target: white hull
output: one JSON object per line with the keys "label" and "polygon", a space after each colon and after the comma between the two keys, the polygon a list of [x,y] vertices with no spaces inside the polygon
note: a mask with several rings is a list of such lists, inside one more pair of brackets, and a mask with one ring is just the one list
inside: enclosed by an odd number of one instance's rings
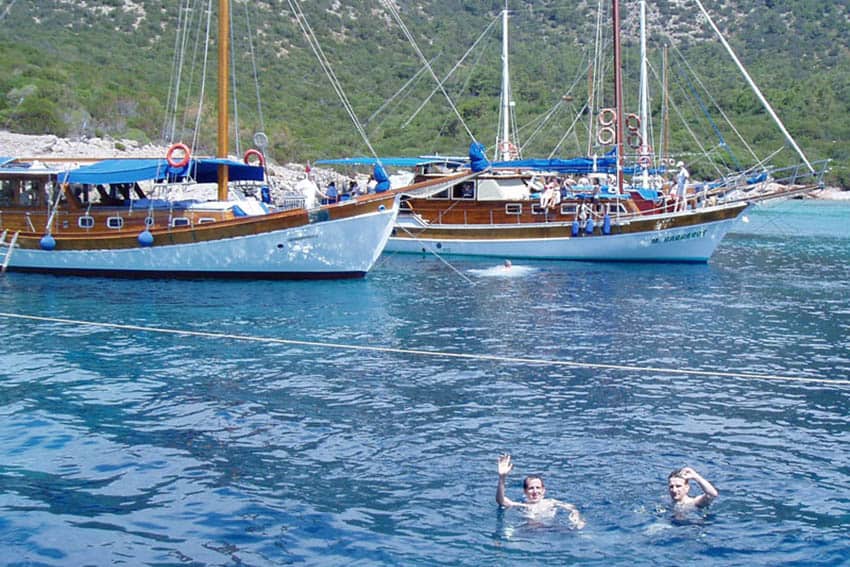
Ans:
{"label": "white hull", "polygon": [[[388,252],[409,253],[434,253],[442,255],[455,255],[562,260],[664,262],[707,262],[723,238],[741,216],[743,209],[737,217],[685,226],[640,232],[595,236],[531,238],[510,238],[509,233],[518,227],[505,225],[500,226],[508,237],[502,238],[476,238],[475,234],[483,229],[491,229],[495,226],[451,225],[440,225],[440,229],[455,229],[463,233],[462,238],[429,238],[425,227],[411,219],[400,219],[395,230],[396,235],[405,235],[409,237],[392,236],[384,249]],[[417,236],[411,239],[410,234]]]}
{"label": "white hull", "polygon": [[[395,206],[372,213],[249,235],[183,244],[167,244],[120,249],[64,250],[14,249],[9,260],[8,270],[57,273],[96,274],[121,274],[130,276],[161,275],[172,277],[208,276],[218,277],[303,278],[358,277],[365,275],[374,264],[385,246],[398,213],[398,202],[396,198]],[[8,253],[7,243],[2,251]]]}

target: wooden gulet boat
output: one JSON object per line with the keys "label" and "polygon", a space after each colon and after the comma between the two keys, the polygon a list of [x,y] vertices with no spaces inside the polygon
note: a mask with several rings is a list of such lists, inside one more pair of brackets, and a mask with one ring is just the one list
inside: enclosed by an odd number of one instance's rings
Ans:
{"label": "wooden gulet boat", "polygon": [[[397,223],[386,248],[388,252],[418,253],[429,252],[444,254],[567,260],[613,261],[707,262],[726,234],[751,205],[760,201],[787,197],[810,191],[820,185],[823,172],[818,173],[806,162],[813,174],[806,184],[797,185],[796,173],[789,186],[776,188],[768,192],[754,191],[745,184],[721,184],[720,188],[688,193],[686,210],[676,210],[675,202],[657,190],[645,197],[638,187],[624,187],[624,126],[638,117],[624,114],[619,30],[620,18],[619,1],[612,0],[612,13],[614,36],[614,107],[601,110],[599,120],[610,129],[610,141],[599,141],[603,144],[613,143],[614,150],[603,158],[564,160],[514,160],[510,154],[501,155],[504,160],[476,178],[441,191],[405,193]],[[568,195],[547,205],[532,190],[534,176],[545,176],[547,171],[585,176],[597,171],[606,180],[611,173],[616,181],[604,181],[595,186],[571,186]],[[499,135],[500,149],[514,147],[507,120]],[[507,85],[507,49],[503,53],[503,106],[508,106]],[[418,181],[442,173],[425,171],[431,166],[440,167],[435,164],[423,164]],[[470,158],[474,161],[476,157],[471,147]]]}
{"label": "wooden gulet boat", "polygon": [[[154,276],[163,277],[296,278],[362,277],[379,257],[397,215],[397,197],[390,194],[364,196],[343,204],[307,210],[302,207],[273,212],[254,199],[203,201],[177,201],[152,199],[140,191],[139,169],[167,170],[164,160],[121,160],[103,162],[68,172],[13,162],[0,168],[0,227],[3,231],[2,262],[7,270],[85,275]],[[232,180],[241,184],[262,182],[263,168],[232,162],[227,164]],[[215,174],[223,160],[191,160],[195,178],[204,179],[204,171]],[[183,178],[172,177],[173,184],[160,184],[161,189],[180,187]],[[94,198],[96,187],[105,193]]]}
{"label": "wooden gulet boat", "polygon": [[[218,158],[193,158],[184,144],[174,144],[166,157],[141,160],[107,160],[67,171],[38,164],[33,160],[6,159],[0,174],[0,253],[3,270],[66,274],[177,277],[278,278],[317,278],[362,277],[370,270],[383,249],[398,213],[398,196],[389,193],[357,197],[345,203],[308,210],[302,205],[290,210],[273,211],[254,198],[230,199],[237,186],[251,185],[258,193],[266,182],[264,164],[252,165],[228,159],[228,117],[229,0],[219,0]],[[216,183],[216,199],[203,202],[174,202],[170,196],[157,200],[155,189],[167,191],[205,183]]]}

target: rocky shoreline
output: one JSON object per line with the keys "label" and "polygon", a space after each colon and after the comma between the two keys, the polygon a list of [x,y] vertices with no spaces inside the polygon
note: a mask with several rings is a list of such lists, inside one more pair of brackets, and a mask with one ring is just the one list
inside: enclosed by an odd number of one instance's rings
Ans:
{"label": "rocky shoreline", "polygon": [[[142,144],[133,140],[116,140],[109,138],[86,138],[75,140],[49,135],[29,135],[0,131],[0,156],[24,158],[65,158],[71,160],[82,157],[91,158],[104,158],[163,157],[167,151],[167,147],[151,144]],[[278,190],[283,193],[292,192],[296,185],[305,176],[305,165],[294,163],[283,164],[269,163],[269,169]],[[827,187],[811,194],[812,198],[831,200],[850,200],[850,190],[844,190],[838,187]],[[311,173],[320,186],[324,186],[331,180],[335,180],[339,184],[345,177],[330,169],[312,168]],[[234,155],[234,159],[242,159]],[[365,179],[358,182],[364,183]]]}

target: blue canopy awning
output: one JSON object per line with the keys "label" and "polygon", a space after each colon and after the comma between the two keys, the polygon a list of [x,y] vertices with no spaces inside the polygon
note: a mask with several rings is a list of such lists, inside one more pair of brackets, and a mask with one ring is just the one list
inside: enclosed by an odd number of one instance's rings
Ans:
{"label": "blue canopy awning", "polygon": [[378,158],[361,156],[363,157],[356,157],[317,160],[314,165],[368,166],[372,167],[378,164],[388,167],[393,167],[412,168],[432,164],[444,164],[455,167],[468,163],[468,160],[448,157],[442,158],[438,156],[418,157],[384,157]]}
{"label": "blue canopy awning", "polygon": [[218,165],[228,166],[228,179],[234,181],[263,181],[265,168],[227,159],[213,158],[190,159],[189,164],[182,168],[169,167],[165,159],[110,159],[77,168],[61,175],[60,180],[64,182],[87,184],[108,184],[131,183],[141,181],[180,181],[189,177],[199,183],[212,183],[218,181]]}
{"label": "blue canopy awning", "polygon": [[548,159],[530,159],[494,162],[491,167],[498,168],[513,168],[555,172],[571,174],[586,174],[596,172],[616,172],[616,157],[606,157],[595,158],[583,158],[561,159],[556,158]]}

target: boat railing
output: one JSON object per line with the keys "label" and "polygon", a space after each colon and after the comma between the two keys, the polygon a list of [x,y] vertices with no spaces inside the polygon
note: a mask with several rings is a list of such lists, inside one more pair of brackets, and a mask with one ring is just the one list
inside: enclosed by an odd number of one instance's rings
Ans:
{"label": "boat railing", "polygon": [[792,186],[801,185],[815,185],[819,187],[823,187],[823,178],[829,167],[830,159],[810,162],[811,169],[808,164],[798,163],[790,166],[767,168],[760,170],[749,170],[725,177],[711,184],[711,190],[726,191],[733,189],[745,189],[749,187],[756,187],[766,182]]}
{"label": "boat railing", "polygon": [[801,163],[781,168],[773,169],[770,174],[774,182],[786,185],[807,185],[812,184],[823,187],[823,178],[829,167],[830,159],[811,162],[812,169],[809,169],[808,165]]}

